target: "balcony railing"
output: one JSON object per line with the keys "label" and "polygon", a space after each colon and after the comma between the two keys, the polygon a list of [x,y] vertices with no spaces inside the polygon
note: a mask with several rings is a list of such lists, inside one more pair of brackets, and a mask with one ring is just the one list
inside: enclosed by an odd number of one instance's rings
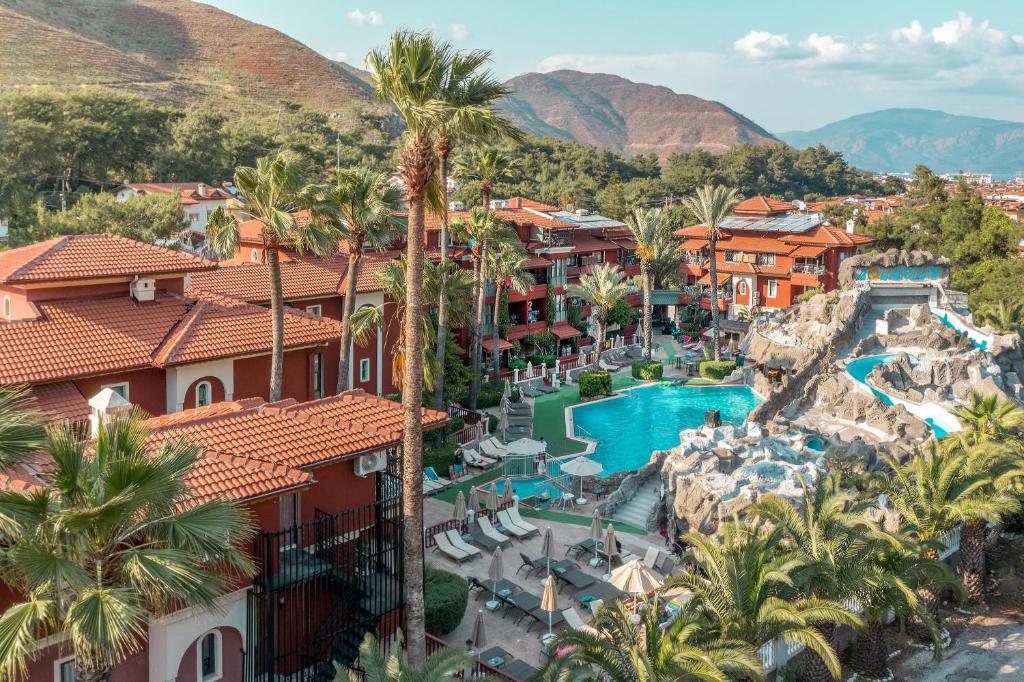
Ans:
{"label": "balcony railing", "polygon": [[791,271],[795,274],[823,275],[826,270],[824,265],[811,263],[813,264],[794,264]]}

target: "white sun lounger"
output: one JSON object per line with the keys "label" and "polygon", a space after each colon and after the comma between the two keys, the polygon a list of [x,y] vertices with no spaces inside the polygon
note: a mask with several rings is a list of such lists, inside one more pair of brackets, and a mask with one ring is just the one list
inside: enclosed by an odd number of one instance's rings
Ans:
{"label": "white sun lounger", "polygon": [[595,599],[590,601],[589,605],[592,615],[597,616],[604,604],[604,599]]}
{"label": "white sun lounger", "polygon": [[443,489],[445,486],[432,480],[423,475],[423,493],[429,495],[435,493]]}
{"label": "white sun lounger", "polygon": [[465,542],[457,530],[453,529],[445,532],[445,534],[454,548],[474,557],[481,555],[481,550]]}
{"label": "white sun lounger", "polygon": [[434,535],[435,549],[439,551],[451,559],[459,563],[474,557],[473,556],[453,546],[448,536],[443,533]]}
{"label": "white sun lounger", "polygon": [[537,527],[530,523],[525,521],[521,516],[518,507],[514,506],[506,510],[505,510],[514,524],[518,527],[527,531],[532,534],[538,534],[541,532]]}
{"label": "white sun lounger", "polygon": [[497,446],[491,438],[480,442],[480,450],[486,455],[493,458],[501,459],[508,455],[508,451],[502,447]]}
{"label": "white sun lounger", "polygon": [[573,629],[586,631],[594,634],[598,634],[597,630],[584,622],[578,612],[573,608],[569,608],[562,611],[563,616],[567,625]]}
{"label": "white sun lounger", "polygon": [[497,520],[507,532],[513,535],[520,540],[530,536],[532,532],[520,527],[512,521],[508,514],[508,510],[502,510],[497,512]]}
{"label": "white sun lounger", "polygon": [[464,448],[462,451],[464,461],[470,466],[478,468],[486,468],[495,464],[498,460],[479,454],[476,450]]}
{"label": "white sun lounger", "polygon": [[483,515],[478,515],[477,521],[482,533],[487,537],[498,543],[503,547],[511,544],[511,539],[494,528],[489,518]]}

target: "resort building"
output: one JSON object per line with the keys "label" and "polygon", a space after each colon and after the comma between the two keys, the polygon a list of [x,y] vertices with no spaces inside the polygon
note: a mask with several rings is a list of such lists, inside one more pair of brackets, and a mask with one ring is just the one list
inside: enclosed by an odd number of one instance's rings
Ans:
{"label": "resort building", "polygon": [[[284,679],[333,679],[332,659],[350,666],[366,633],[387,637],[399,627],[404,607],[400,461],[402,406],[357,390],[319,400],[267,402],[260,398],[230,400],[148,420],[151,447],[184,436],[203,444],[204,451],[187,477],[193,505],[212,499],[234,500],[245,506],[258,528],[250,549],[257,571],[253,578],[239,577],[213,610],[195,607],[151,617],[143,648],[114,669],[113,682],[230,681]],[[60,636],[42,638],[38,655],[29,667],[29,681],[62,682],[73,678],[74,654]],[[50,484],[43,458],[0,471],[0,488],[31,492],[44,489]],[[93,416],[98,420],[131,407],[119,394],[106,389],[93,404]],[[445,425],[447,415],[424,409],[424,425],[429,430]],[[18,594],[0,593],[0,611],[19,599]]]}
{"label": "resort building", "polygon": [[[852,227],[840,228],[830,226],[819,212],[802,212],[792,204],[757,196],[737,204],[732,215],[723,222],[716,250],[720,310],[728,312],[732,320],[749,307],[784,308],[790,306],[802,292],[819,287],[827,291],[837,288],[839,263],[874,241],[872,237],[854,232]],[[681,245],[686,254],[682,271],[690,285],[708,286],[710,281],[707,229],[700,224],[678,229],[675,234],[684,239]],[[710,302],[706,299],[701,301],[702,307],[709,308]]]}
{"label": "resort building", "polygon": [[115,195],[119,201],[124,201],[132,196],[152,194],[165,195],[178,195],[189,224],[188,229],[198,241],[203,241],[205,233],[205,227],[210,215],[216,208],[225,206],[233,196],[230,185],[223,189],[201,182],[188,182],[184,183],[124,183],[114,190]]}

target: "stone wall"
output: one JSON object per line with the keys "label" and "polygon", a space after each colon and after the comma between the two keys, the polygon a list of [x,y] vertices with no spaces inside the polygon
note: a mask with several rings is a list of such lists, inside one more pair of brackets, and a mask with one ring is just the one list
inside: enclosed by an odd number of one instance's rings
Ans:
{"label": "stone wall", "polygon": [[856,283],[854,276],[855,269],[876,266],[889,268],[903,266],[912,267],[937,266],[941,268],[944,274],[939,283],[948,288],[950,261],[944,257],[936,257],[925,251],[903,251],[895,249],[891,249],[884,252],[870,252],[854,255],[844,260],[840,265],[838,276],[840,286],[846,287]]}
{"label": "stone wall", "polygon": [[612,474],[601,480],[602,484],[615,489],[608,497],[597,505],[598,510],[603,518],[609,518],[623,505],[633,498],[637,491],[652,478],[658,475],[665,460],[670,451],[655,451],[648,463],[636,471],[620,472]]}

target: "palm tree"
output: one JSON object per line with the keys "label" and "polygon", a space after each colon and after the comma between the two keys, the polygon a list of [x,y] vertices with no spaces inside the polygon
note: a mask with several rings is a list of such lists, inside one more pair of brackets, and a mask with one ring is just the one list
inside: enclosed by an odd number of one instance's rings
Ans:
{"label": "palm tree", "polygon": [[943,446],[969,447],[995,441],[1003,441],[1020,437],[1024,428],[1024,409],[1013,401],[994,394],[986,396],[972,390],[970,406],[957,406],[953,411],[963,427],[961,431],[949,435],[943,439]]}
{"label": "palm tree", "polygon": [[677,682],[741,679],[763,680],[764,673],[755,649],[746,642],[735,640],[719,640],[707,633],[702,622],[686,614],[681,615],[669,627],[661,628],[660,610],[655,602],[641,605],[638,619],[631,610],[618,601],[600,610],[588,629],[565,629],[556,636],[556,645],[573,647],[571,657],[602,672],[601,679],[617,682],[644,680],[652,682]]}
{"label": "palm tree", "polygon": [[342,320],[342,331],[337,389],[338,394],[352,387],[349,383],[350,350],[352,339],[350,325],[351,317],[354,312],[358,278],[363,254],[366,249],[383,250],[390,246],[395,236],[404,226],[404,222],[396,213],[401,207],[401,192],[389,184],[389,174],[363,168],[340,171],[337,175],[335,185],[327,200],[337,210],[336,223],[341,239],[347,244],[348,258],[347,279]]}
{"label": "palm tree", "polygon": [[941,561],[924,557],[921,548],[912,540],[902,535],[888,532],[876,526],[870,536],[870,550],[864,557],[864,578],[854,595],[863,612],[864,628],[859,631],[852,649],[851,668],[871,679],[892,679],[889,669],[889,645],[886,634],[885,623],[889,613],[900,619],[912,618],[926,629],[934,645],[936,659],[941,655],[942,640],[939,627],[917,595],[921,591],[958,587],[958,581]]}
{"label": "palm tree", "polygon": [[718,342],[720,326],[719,321],[717,269],[716,255],[717,242],[721,235],[721,224],[729,216],[739,197],[737,191],[723,186],[713,186],[709,184],[699,188],[694,196],[684,199],[684,203],[693,214],[698,222],[705,228],[709,249],[709,276],[710,280],[712,329],[714,341],[714,360],[721,360],[721,350]]}
{"label": "palm tree", "polygon": [[624,273],[616,264],[603,264],[593,268],[590,274],[582,275],[578,284],[569,285],[566,290],[566,295],[584,300],[591,306],[596,326],[596,345],[595,364],[597,363],[604,346],[608,313],[615,304],[626,296],[629,287]]}
{"label": "palm tree", "polygon": [[839,677],[840,666],[837,656],[816,625],[833,622],[855,626],[861,620],[840,602],[800,593],[795,586],[796,573],[806,567],[806,561],[783,548],[781,531],[766,532],[737,522],[725,523],[721,539],[690,532],[683,537],[692,548],[687,558],[695,562],[699,570],[667,579],[665,588],[682,586],[695,594],[684,609],[709,623],[709,631],[721,639],[743,641],[757,647],[781,637],[787,642],[801,644],[821,658],[833,676]]}
{"label": "palm tree", "polygon": [[[996,518],[1017,504],[1009,496],[993,489],[994,473],[974,464],[969,453],[959,449],[948,450],[938,447],[933,443],[923,451],[918,451],[907,464],[901,465],[889,456],[884,457],[892,470],[882,479],[884,489],[894,508],[901,517],[903,531],[921,545],[925,558],[937,559],[944,535],[958,525],[974,523],[983,524],[985,520]],[[931,589],[923,589],[919,596],[935,623],[940,624],[940,593]],[[979,585],[975,593],[984,589]]]}
{"label": "palm tree", "polygon": [[404,566],[410,659],[416,665],[425,660],[422,554],[423,511],[422,506],[423,430],[421,408],[423,385],[423,325],[424,219],[428,198],[436,207],[440,202],[436,179],[436,159],[433,136],[441,123],[450,115],[452,107],[441,98],[454,57],[454,51],[449,44],[437,42],[429,33],[398,31],[393,34],[387,47],[374,50],[366,58],[378,98],[395,106],[406,126],[403,146],[398,163],[398,172],[406,188],[406,201],[409,207],[404,332],[404,355],[407,365],[402,375],[403,437],[403,524],[407,545]]}
{"label": "palm tree", "polygon": [[467,218],[460,219],[450,227],[460,240],[470,243],[470,252],[473,263],[473,279],[474,283],[472,324],[470,330],[470,358],[472,374],[468,399],[470,407],[475,409],[482,367],[482,331],[486,292],[485,265],[489,249],[498,245],[515,241],[513,234],[505,223],[496,217],[495,213],[487,209],[473,208]]}
{"label": "palm tree", "polygon": [[[500,114],[495,104],[508,94],[508,89],[489,72],[481,70],[491,57],[491,52],[478,50],[454,55],[441,96],[452,108],[439,124],[435,140],[438,180],[442,193],[440,246],[442,263],[448,259],[449,223],[447,194],[448,162],[455,141],[468,142],[483,141],[500,136],[521,140],[524,135],[509,119]],[[448,327],[447,299],[438,300],[438,318],[437,339],[446,339]],[[434,396],[434,408],[440,411],[444,405],[444,374],[442,370],[436,382]],[[446,343],[437,343],[436,362],[439,367],[444,368]]]}
{"label": "palm tree", "polygon": [[31,410],[31,396],[25,387],[0,387],[0,472],[18,461],[26,453],[40,446],[44,440],[44,431]]}
{"label": "palm tree", "polygon": [[502,291],[507,289],[521,293],[528,291],[535,283],[534,277],[523,268],[529,256],[520,246],[513,244],[503,244],[500,249],[489,252],[485,269],[495,284],[492,339],[493,347],[493,362],[495,381],[499,378],[500,366],[499,329]]}
{"label": "palm tree", "polygon": [[9,679],[24,674],[40,633],[65,635],[74,655],[78,682],[110,681],[112,668],[143,646],[150,619],[184,607],[210,608],[230,586],[232,576],[253,574],[252,563],[240,547],[253,531],[242,507],[221,499],[195,504],[185,479],[200,455],[200,447],[184,440],[165,441],[158,447],[149,447],[143,414],[134,411],[102,421],[95,441],[83,441],[68,424],[49,430],[44,450],[52,467],[50,487],[36,492],[5,491],[0,498],[0,580],[23,599],[10,605],[0,618],[0,678]]}
{"label": "palm tree", "polygon": [[[359,647],[359,662],[365,672],[362,676],[356,671],[344,669],[338,661],[334,663],[335,671],[334,682],[447,682],[456,678],[472,665],[472,659],[466,652],[455,647],[445,647],[436,651],[419,666],[410,663],[411,656],[403,653],[403,638],[400,631],[386,653],[372,633],[368,634]],[[478,677],[474,675],[473,679],[492,681],[492,677]]]}
{"label": "palm tree", "polygon": [[974,315],[974,320],[979,324],[986,324],[1004,332],[1014,332],[1020,335],[1024,329],[1024,301],[1015,301],[1001,300],[994,304],[987,304],[981,307]]}
{"label": "palm tree", "polygon": [[480,184],[482,208],[486,210],[490,209],[490,200],[494,185],[498,183],[513,177],[519,167],[519,162],[501,149],[493,148],[472,148],[465,154],[455,159],[455,175],[463,181],[476,181]]}
{"label": "palm tree", "polygon": [[274,402],[281,398],[284,346],[284,304],[282,291],[279,253],[282,246],[290,246],[300,253],[308,251],[320,256],[331,256],[337,251],[338,236],[327,219],[331,206],[323,200],[323,188],[309,182],[310,170],[306,160],[290,152],[281,151],[276,155],[258,159],[256,167],[241,167],[236,170],[234,179],[242,204],[231,208],[220,207],[211,213],[205,228],[206,237],[218,256],[224,258],[233,256],[238,250],[239,238],[238,219],[254,220],[260,223],[265,255],[270,271],[270,295],[273,339],[269,399]]}
{"label": "palm tree", "polygon": [[[842,489],[842,479],[838,470],[832,470],[818,481],[813,488],[801,477],[802,505],[795,505],[785,498],[774,494],[764,495],[748,511],[748,515],[762,520],[781,532],[783,545],[801,560],[803,566],[796,571],[795,581],[802,591],[819,599],[841,602],[859,589],[865,573],[864,560],[868,547],[860,518],[854,510],[854,498]],[[812,651],[803,666],[802,679],[828,681],[834,679],[825,661]],[[835,623],[826,621],[817,625],[827,643],[834,649],[836,629]]]}
{"label": "palm tree", "polygon": [[652,264],[659,256],[659,245],[669,239],[669,226],[660,208],[637,208],[626,221],[636,245],[636,254],[640,261],[643,296],[643,353],[645,359],[650,360],[652,353],[652,321],[653,313],[652,290],[653,286],[652,273]]}

